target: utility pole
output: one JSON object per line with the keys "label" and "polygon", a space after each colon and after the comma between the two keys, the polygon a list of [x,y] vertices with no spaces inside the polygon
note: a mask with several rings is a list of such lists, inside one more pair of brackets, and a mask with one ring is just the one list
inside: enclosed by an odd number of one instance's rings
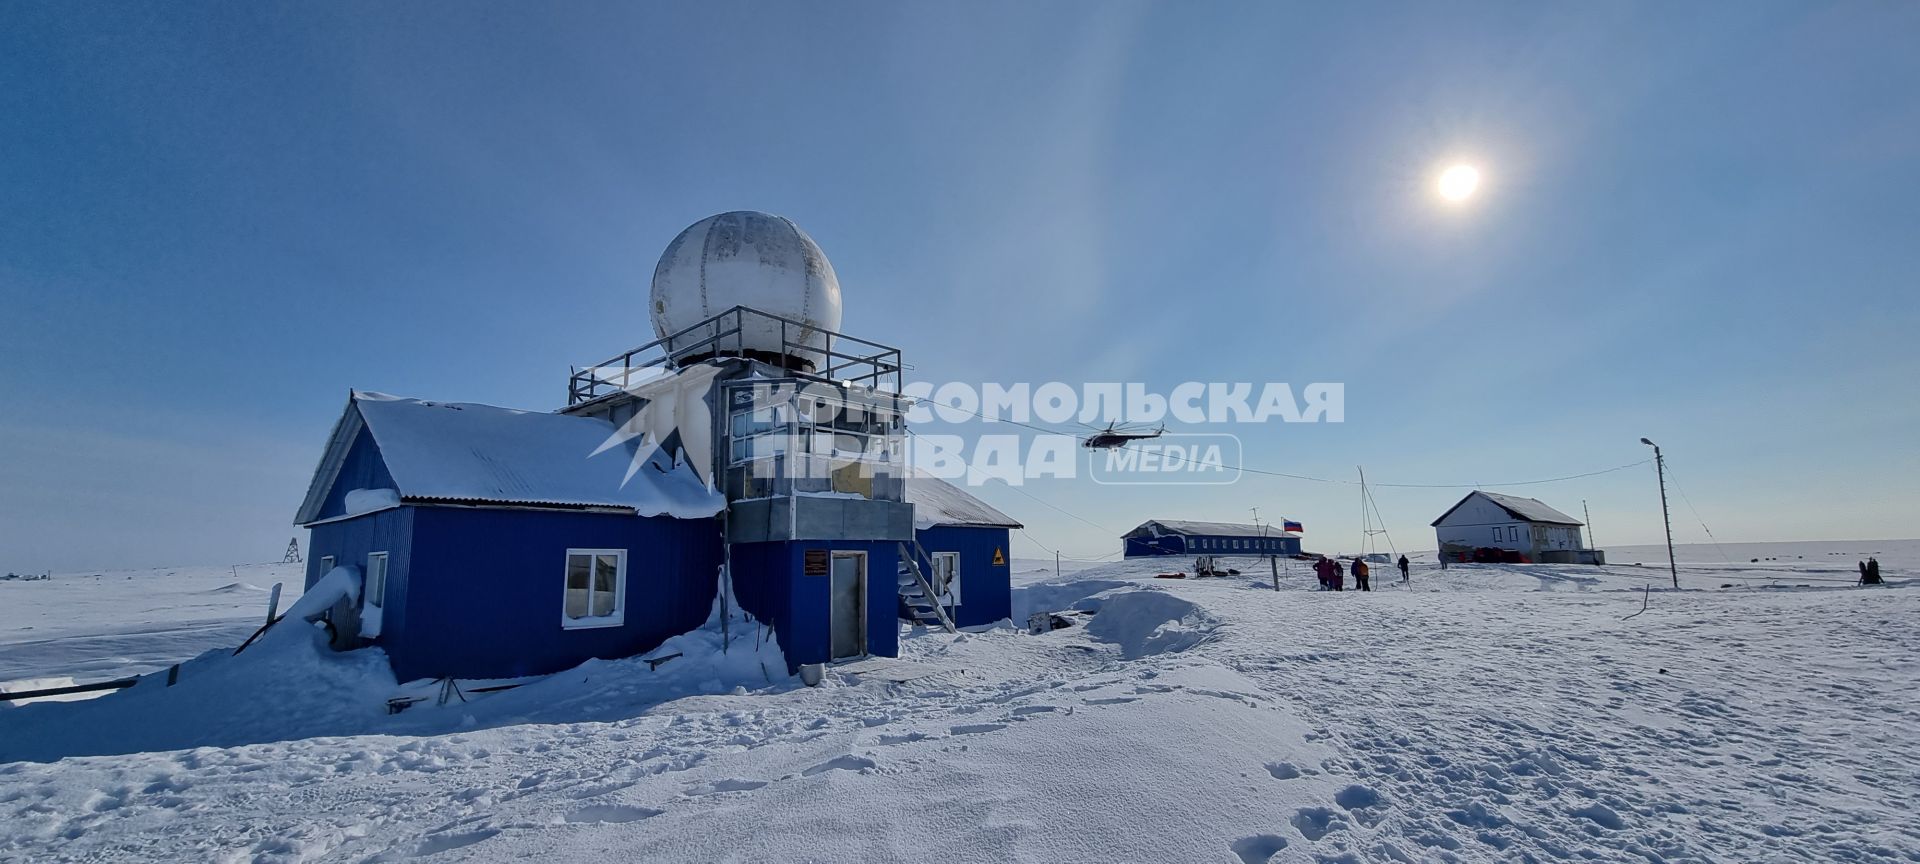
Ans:
{"label": "utility pole", "polygon": [[[1274,589],[1279,592],[1280,588],[1279,574],[1276,555],[1268,554]],[[1257,506],[1251,509],[1255,525],[1260,529],[1260,536],[1264,539],[1267,535],[1267,528],[1260,523]]]}
{"label": "utility pole", "polygon": [[1371,538],[1371,528],[1365,494],[1366,486],[1363,467],[1355,466],[1359,474],[1361,491],[1360,499],[1362,514],[1362,530],[1363,534],[1358,557],[1364,557],[1367,545]]}
{"label": "utility pole", "polygon": [[1586,521],[1586,532],[1590,549],[1597,549],[1597,541],[1594,540],[1590,514],[1586,500],[1584,498],[1582,502],[1583,508],[1583,515]]}
{"label": "utility pole", "polygon": [[1678,589],[1677,566],[1674,555],[1669,508],[1664,482],[1664,458],[1659,447],[1647,438],[1643,437],[1640,442],[1654,448],[1656,463],[1666,536],[1673,588]]}

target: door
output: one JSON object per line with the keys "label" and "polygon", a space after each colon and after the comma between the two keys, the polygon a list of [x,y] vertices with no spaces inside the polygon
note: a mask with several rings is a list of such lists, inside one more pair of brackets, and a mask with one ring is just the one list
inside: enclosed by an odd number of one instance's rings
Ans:
{"label": "door", "polygon": [[957,607],[961,602],[961,589],[958,552],[937,552],[932,554],[931,562],[934,573],[934,589],[942,603],[950,607]]}
{"label": "door", "polygon": [[865,623],[866,554],[862,552],[844,552],[836,551],[832,553],[830,585],[830,637],[831,659],[836,660],[865,656],[866,652]]}

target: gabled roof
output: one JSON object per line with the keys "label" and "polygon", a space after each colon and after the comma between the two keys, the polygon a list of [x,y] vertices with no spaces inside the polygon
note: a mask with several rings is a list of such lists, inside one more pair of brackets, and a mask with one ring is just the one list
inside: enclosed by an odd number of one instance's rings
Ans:
{"label": "gabled roof", "polygon": [[[1235,523],[1156,519],[1145,522],[1123,536],[1130,537],[1144,534],[1174,534],[1194,536],[1266,537],[1300,537],[1298,533],[1279,530],[1274,524],[1258,525]],[[1158,526],[1160,530],[1155,533],[1149,526]]]}
{"label": "gabled roof", "polygon": [[914,506],[915,528],[922,529],[939,526],[1001,527],[1012,529],[1023,528],[1021,524],[955,485],[934,477],[917,474],[904,480],[904,499]]}
{"label": "gabled roof", "polygon": [[605,419],[526,411],[469,403],[441,403],[356,391],[337,425],[296,522],[306,524],[318,519],[348,450],[363,427],[371,436],[403,502],[464,503],[616,509],[647,516],[666,514],[687,518],[709,517],[724,507],[724,497],[702,484],[686,466],[675,466],[658,452],[627,479],[636,444],[632,440],[600,450],[613,435],[615,427]]}
{"label": "gabled roof", "polygon": [[1541,523],[1580,526],[1582,523],[1536,499],[1475,490],[1464,497],[1452,507],[1431,523],[1430,527],[1437,526],[1474,496],[1480,496],[1500,507],[1516,520]]}

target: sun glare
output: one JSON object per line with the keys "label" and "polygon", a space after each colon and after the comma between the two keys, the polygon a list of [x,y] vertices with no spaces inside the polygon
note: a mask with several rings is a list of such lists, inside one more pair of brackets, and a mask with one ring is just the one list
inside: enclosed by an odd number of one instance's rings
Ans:
{"label": "sun glare", "polygon": [[1441,196],[1449,201],[1462,202],[1473,196],[1480,182],[1480,173],[1475,167],[1463,164],[1448,167],[1440,176],[1438,183],[1438,190]]}

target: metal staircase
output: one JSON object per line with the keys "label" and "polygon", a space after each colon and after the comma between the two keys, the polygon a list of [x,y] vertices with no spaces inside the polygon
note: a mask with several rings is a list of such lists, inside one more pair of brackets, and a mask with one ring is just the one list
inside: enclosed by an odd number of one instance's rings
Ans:
{"label": "metal staircase", "polygon": [[951,619],[940,603],[929,581],[918,563],[924,557],[930,558],[916,540],[899,543],[898,591],[901,598],[915,621],[927,627],[937,626],[950,633],[957,632]]}

